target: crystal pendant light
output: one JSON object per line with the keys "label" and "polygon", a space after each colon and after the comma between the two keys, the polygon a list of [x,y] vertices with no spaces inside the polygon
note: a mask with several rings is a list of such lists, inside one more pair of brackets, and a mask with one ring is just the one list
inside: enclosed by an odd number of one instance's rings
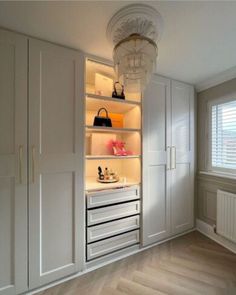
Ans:
{"label": "crystal pendant light", "polygon": [[156,61],[158,52],[156,43],[150,39],[142,36],[138,34],[131,34],[131,35],[118,43],[115,47],[113,52],[113,56],[115,71],[119,81],[125,86],[125,88],[131,91],[142,91],[149,80],[151,74],[154,70],[156,66]]}
{"label": "crystal pendant light", "polygon": [[160,38],[163,25],[162,19],[159,13],[153,8],[149,6],[141,4],[133,4],[123,8],[114,15],[110,21],[107,28],[107,36],[109,40],[113,42],[114,46],[113,55],[114,65],[117,78],[125,87],[125,89],[131,92],[143,91],[149,80],[151,75],[156,70],[156,62],[158,53],[157,42]]}

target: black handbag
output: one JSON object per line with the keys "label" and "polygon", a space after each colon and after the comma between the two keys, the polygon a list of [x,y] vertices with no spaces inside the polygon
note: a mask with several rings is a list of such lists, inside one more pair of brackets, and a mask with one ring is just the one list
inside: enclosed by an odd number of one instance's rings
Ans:
{"label": "black handbag", "polygon": [[[106,109],[107,108],[100,108],[98,111],[97,115],[95,116],[93,125],[95,126],[99,126],[112,127],[112,123],[110,117],[109,119],[108,113]],[[104,117],[105,116],[100,116],[100,113],[103,109],[106,113],[106,116]]]}
{"label": "black handbag", "polygon": [[[125,99],[124,88],[124,86],[118,82],[115,82],[114,85],[114,89],[112,93],[112,97],[114,98]],[[120,89],[117,89],[117,85],[120,86]]]}

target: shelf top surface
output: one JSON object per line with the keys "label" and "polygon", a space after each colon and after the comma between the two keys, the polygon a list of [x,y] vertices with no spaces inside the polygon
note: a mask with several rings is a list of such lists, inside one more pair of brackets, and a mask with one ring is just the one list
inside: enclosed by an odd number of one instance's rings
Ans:
{"label": "shelf top surface", "polygon": [[114,183],[101,183],[97,182],[95,178],[93,177],[87,177],[86,179],[86,183],[85,190],[88,191],[93,191],[109,189],[114,188],[118,188],[130,186],[135,185],[139,185],[140,183],[139,181],[130,179],[126,179],[126,181],[125,182],[121,181]]}
{"label": "shelf top surface", "polygon": [[87,130],[87,131],[92,132],[108,132],[112,133],[117,132],[123,133],[122,132],[126,133],[124,132],[140,132],[141,130],[142,129],[130,128],[121,128],[109,127],[97,126],[87,125],[85,126]]}
{"label": "shelf top surface", "polygon": [[112,102],[119,104],[124,104],[137,105],[141,105],[141,102],[139,101],[128,99],[123,99],[115,98],[107,96],[103,96],[90,93],[86,93],[86,96],[87,100],[91,100],[89,99],[96,100],[101,100],[105,101]]}
{"label": "shelf top surface", "polygon": [[123,156],[107,155],[86,155],[86,159],[89,159],[87,160],[92,159],[90,160],[95,159],[126,159],[135,158],[139,158],[142,156],[138,155],[131,155]]}
{"label": "shelf top surface", "polygon": [[127,101],[120,99],[111,98],[103,97],[94,98],[94,97],[87,96],[86,101],[86,110],[89,111],[93,111],[97,112],[99,108],[103,107],[107,109],[110,114],[110,112],[115,113],[124,114],[129,112],[130,111],[135,108],[140,108],[140,103]]}

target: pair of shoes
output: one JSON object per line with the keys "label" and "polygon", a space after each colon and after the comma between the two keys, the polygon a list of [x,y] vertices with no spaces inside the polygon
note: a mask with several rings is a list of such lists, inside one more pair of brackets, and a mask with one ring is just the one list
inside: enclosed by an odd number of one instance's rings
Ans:
{"label": "pair of shoes", "polygon": [[108,143],[108,147],[111,148],[112,148],[113,154],[113,155],[118,156],[123,156],[132,155],[132,152],[130,151],[126,151],[125,146],[125,142],[120,141],[116,140],[110,140]]}

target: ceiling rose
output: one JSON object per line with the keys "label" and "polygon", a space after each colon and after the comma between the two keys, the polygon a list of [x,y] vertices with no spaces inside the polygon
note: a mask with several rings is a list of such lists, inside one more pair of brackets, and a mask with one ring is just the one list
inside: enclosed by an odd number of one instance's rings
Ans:
{"label": "ceiling rose", "polygon": [[113,56],[115,69],[119,81],[124,84],[129,91],[142,91],[147,83],[151,74],[155,68],[157,56],[157,42],[160,40],[163,28],[163,20],[159,12],[147,5],[141,4],[132,4],[121,9],[112,17],[107,26],[107,39],[114,44]]}

